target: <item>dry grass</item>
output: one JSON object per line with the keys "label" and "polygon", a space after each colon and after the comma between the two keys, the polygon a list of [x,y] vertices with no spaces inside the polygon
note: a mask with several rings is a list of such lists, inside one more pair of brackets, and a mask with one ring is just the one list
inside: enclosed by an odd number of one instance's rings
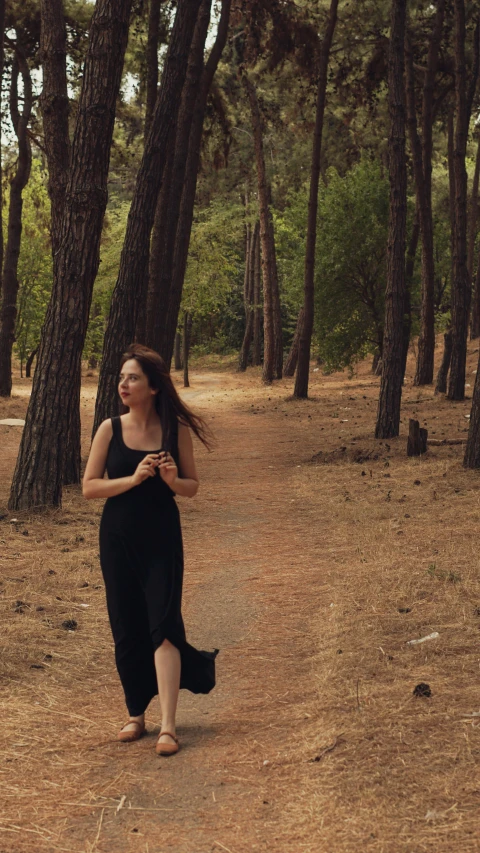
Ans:
{"label": "dry grass", "polygon": [[[472,853],[479,849],[475,821],[480,792],[478,773],[478,689],[480,610],[476,524],[480,516],[478,473],[462,470],[462,447],[438,447],[420,460],[406,459],[403,439],[381,444],[372,440],[378,384],[363,364],[354,377],[314,374],[311,401],[289,402],[290,380],[262,389],[257,372],[243,376],[209,372],[204,364],[186,396],[210,419],[220,442],[214,455],[198,454],[204,486],[198,500],[182,506],[187,558],[185,618],[196,641],[221,644],[219,691],[203,700],[183,700],[180,716],[183,750],[173,764],[155,761],[151,736],[128,750],[114,740],[124,712],[114,669],[97,555],[98,504],[85,504],[77,489],[68,489],[63,509],[1,520],[2,728],[0,850],[88,853],[254,851],[352,853],[363,847],[375,853]],[[454,405],[434,398],[432,389],[414,389],[409,380],[404,393],[404,421],[415,414],[437,437],[464,438],[470,401]],[[18,435],[16,428],[1,427],[4,450],[0,500],[5,503]],[[22,416],[29,383],[22,382],[13,400],[1,406],[1,417]],[[86,449],[95,381],[90,377],[84,390]],[[430,684],[432,697],[416,698],[412,692],[420,681]],[[440,637],[415,647],[406,643],[435,631]],[[469,353],[472,387],[477,353]],[[155,731],[159,720],[153,707],[149,728]],[[78,622],[73,632],[61,625],[69,619]]]}

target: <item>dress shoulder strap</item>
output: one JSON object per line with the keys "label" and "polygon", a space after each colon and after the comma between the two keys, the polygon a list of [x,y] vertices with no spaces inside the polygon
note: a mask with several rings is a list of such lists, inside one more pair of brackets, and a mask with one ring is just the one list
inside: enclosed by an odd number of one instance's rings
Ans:
{"label": "dress shoulder strap", "polygon": [[111,418],[113,435],[116,440],[121,442],[122,435],[121,430],[120,416],[115,416]]}

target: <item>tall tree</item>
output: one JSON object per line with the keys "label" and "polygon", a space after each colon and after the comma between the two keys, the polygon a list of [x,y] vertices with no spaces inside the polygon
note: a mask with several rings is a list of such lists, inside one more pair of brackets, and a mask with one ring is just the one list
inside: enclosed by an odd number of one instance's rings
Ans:
{"label": "tall tree", "polygon": [[246,256],[244,288],[245,328],[244,336],[239,355],[238,371],[244,372],[247,368],[254,331],[255,267],[256,254],[259,237],[259,223],[257,222],[254,227],[253,232],[249,234],[249,225],[247,225]]}
{"label": "tall tree", "polygon": [[[12,388],[12,351],[15,338],[15,327],[17,312],[17,298],[19,286],[18,277],[18,263],[20,251],[22,228],[23,191],[29,179],[32,156],[28,128],[32,107],[32,84],[29,66],[25,55],[17,40],[11,72],[10,99],[10,116],[18,143],[18,157],[16,169],[10,183],[10,194],[7,241],[4,256],[2,304],[0,314],[0,396],[10,396]],[[20,75],[23,83],[23,108],[19,111],[19,89],[18,84]]]}
{"label": "tall tree", "polygon": [[[69,115],[70,109],[67,85],[67,42],[63,0],[41,0],[40,56],[43,76],[43,86],[40,98],[45,146],[49,177],[48,188],[51,204],[51,234],[53,263],[55,267],[60,244],[60,238],[70,158]],[[67,451],[64,455],[65,470],[63,476],[64,485],[79,482],[81,461],[80,414],[79,409],[72,412],[72,417],[68,425]]]}
{"label": "tall tree", "polygon": [[167,363],[171,362],[175,335],[177,326],[188,255],[188,251],[193,220],[197,181],[200,159],[201,141],[208,96],[216,70],[226,42],[230,18],[231,0],[223,0],[216,38],[204,67],[199,92],[195,104],[189,140],[188,155],[175,240],[171,280],[165,323],[164,340],[160,348]]}
{"label": "tall tree", "polygon": [[261,351],[261,330],[262,326],[261,289],[261,256],[260,241],[257,237],[255,249],[253,277],[253,336],[252,359],[252,366],[260,366],[262,362]]}
{"label": "tall tree", "polygon": [[391,25],[388,71],[388,93],[390,124],[388,148],[389,153],[390,204],[387,256],[387,284],[385,298],[385,313],[383,363],[375,437],[382,438],[397,436],[399,432],[401,399],[403,378],[403,326],[405,306],[405,260],[407,193],[407,176],[405,142],[404,46],[405,42],[406,0],[392,0]]}
{"label": "tall tree", "polygon": [[202,0],[191,46],[186,77],[183,89],[175,136],[168,186],[165,201],[162,192],[157,205],[152,233],[148,291],[147,315],[149,319],[147,326],[147,344],[159,352],[164,347],[166,318],[171,286],[174,250],[181,204],[181,200],[188,160],[188,151],[196,100],[199,94],[204,63],[204,49],[210,20],[211,0]]}
{"label": "tall tree", "polygon": [[337,18],[338,0],[331,0],[328,21],[325,34],[320,47],[315,126],[312,154],[305,260],[303,321],[300,327],[297,370],[293,396],[299,398],[308,398],[310,353],[314,319],[314,288],[315,254],[317,227],[318,193],[319,186],[322,141],[329,59]]}
{"label": "tall tree", "polygon": [[421,141],[418,133],[415,101],[413,48],[411,38],[407,34],[406,71],[407,111],[410,140],[413,160],[417,203],[420,221],[422,269],[422,300],[421,329],[418,344],[418,356],[414,384],[419,385],[429,384],[433,381],[435,341],[434,314],[434,299],[435,277],[432,207],[432,188],[431,184],[434,110],[434,90],[445,11],[445,0],[438,0],[430,38],[423,86],[421,132]]}
{"label": "tall tree", "polygon": [[[467,267],[469,278],[472,286],[473,284],[473,279],[475,255],[475,247],[477,232],[478,206],[478,198],[480,175],[480,137],[477,141],[477,147],[474,176],[472,187],[468,234]],[[472,339],[480,337],[480,306],[479,277],[478,270],[480,264],[477,267],[477,272],[473,289],[473,296],[470,332]]]}
{"label": "tall tree", "polygon": [[262,121],[256,89],[254,84],[245,68],[241,68],[241,77],[249,101],[255,146],[259,203],[260,235],[261,242],[264,301],[264,359],[262,379],[265,384],[271,384],[274,378],[281,378],[283,369],[283,353],[280,302],[274,229],[271,205],[271,188],[267,178],[264,151]]}
{"label": "tall tree", "polygon": [[468,274],[467,263],[467,176],[465,162],[468,131],[473,99],[478,75],[479,55],[479,17],[475,29],[473,51],[473,59],[470,80],[467,86],[465,0],[454,0],[455,24],[455,121],[454,159],[455,203],[455,216],[453,258],[454,277],[452,284],[452,353],[447,395],[450,400],[463,400],[465,392],[465,380],[468,327],[471,296],[471,285]]}
{"label": "tall tree", "polygon": [[[0,82],[3,78],[5,59],[4,41],[5,33],[5,0],[0,0]],[[0,299],[1,297],[3,282],[2,284],[3,266],[4,245],[3,228],[3,220],[0,215]],[[0,210],[3,210],[3,162],[1,134],[0,137]],[[0,127],[3,126],[3,105],[2,88],[0,85]]]}
{"label": "tall tree", "polygon": [[71,165],[66,192],[60,243],[54,275],[52,294],[43,328],[30,400],[13,480],[9,506],[14,509],[61,504],[65,452],[69,451],[65,438],[68,424],[80,402],[81,358],[88,320],[93,284],[98,267],[100,238],[107,198],[107,180],[117,96],[119,92],[128,33],[132,0],[97,0],[91,23],[82,87],[72,144]]}
{"label": "tall tree", "polygon": [[150,0],[149,5],[147,45],[147,50],[146,103],[145,112],[144,135],[145,141],[148,135],[155,106],[157,96],[158,80],[158,50],[160,38],[160,33],[161,7],[165,0]]}
{"label": "tall tree", "polygon": [[63,0],[41,0],[40,56],[43,76],[43,84],[40,102],[49,178],[48,183],[48,190],[51,202],[51,226],[52,248],[54,263],[60,244],[60,236],[70,159],[69,116],[69,101],[67,87],[67,71],[66,67],[67,45]]}
{"label": "tall tree", "polygon": [[118,366],[121,354],[134,337],[139,304],[147,297],[149,246],[158,195],[163,178],[172,128],[176,125],[182,90],[186,75],[189,53],[201,0],[179,0],[162,77],[162,82],[138,174],[129,214],[117,281],[113,293],[104,344],[104,349],[95,412],[94,433],[102,421],[111,415],[117,399],[117,384]]}

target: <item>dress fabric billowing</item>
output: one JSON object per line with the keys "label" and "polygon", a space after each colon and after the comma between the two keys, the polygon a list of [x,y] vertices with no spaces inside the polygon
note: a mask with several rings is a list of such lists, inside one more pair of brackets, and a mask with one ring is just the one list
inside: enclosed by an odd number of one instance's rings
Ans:
{"label": "dress fabric billowing", "polygon": [[[179,512],[173,492],[158,474],[120,495],[108,498],[104,506],[100,527],[100,561],[106,589],[107,607],[115,645],[115,659],[130,716],[141,715],[158,691],[154,661],[154,652],[166,638],[179,649],[181,656],[181,687],[196,693],[207,693],[215,685],[214,653],[200,652],[187,643],[181,611],[183,572],[183,551]],[[120,418],[112,419],[113,434],[108,451],[106,466],[109,480],[132,475],[140,462],[149,451],[131,449],[124,444]],[[178,423],[168,449],[178,465]]]}

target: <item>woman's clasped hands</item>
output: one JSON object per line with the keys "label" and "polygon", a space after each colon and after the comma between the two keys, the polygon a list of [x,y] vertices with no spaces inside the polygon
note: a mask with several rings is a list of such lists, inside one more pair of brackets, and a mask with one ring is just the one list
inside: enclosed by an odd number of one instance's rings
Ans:
{"label": "woman's clasped hands", "polygon": [[170,453],[165,450],[157,454],[148,454],[140,462],[132,476],[133,485],[136,486],[142,483],[149,477],[154,477],[158,471],[163,481],[168,485],[172,487],[178,476],[178,468],[173,458]]}

